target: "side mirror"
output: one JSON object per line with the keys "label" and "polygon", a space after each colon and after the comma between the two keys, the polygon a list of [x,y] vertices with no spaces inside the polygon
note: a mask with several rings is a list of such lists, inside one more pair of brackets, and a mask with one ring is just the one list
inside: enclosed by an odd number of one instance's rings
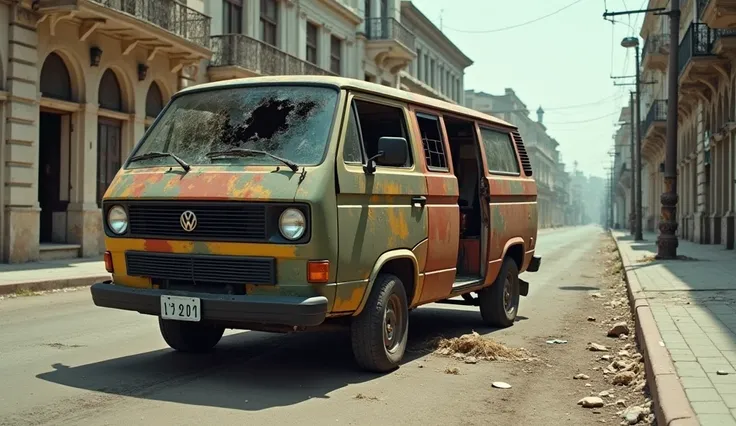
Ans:
{"label": "side mirror", "polygon": [[377,154],[369,158],[366,165],[363,167],[365,174],[374,174],[377,165],[383,166],[398,167],[406,165],[409,155],[409,146],[407,140],[401,137],[381,137],[378,142],[377,147]]}
{"label": "side mirror", "polygon": [[376,158],[377,165],[396,167],[404,166],[407,162],[409,154],[409,148],[407,140],[401,137],[380,137],[377,148],[379,154],[382,153],[382,155]]}

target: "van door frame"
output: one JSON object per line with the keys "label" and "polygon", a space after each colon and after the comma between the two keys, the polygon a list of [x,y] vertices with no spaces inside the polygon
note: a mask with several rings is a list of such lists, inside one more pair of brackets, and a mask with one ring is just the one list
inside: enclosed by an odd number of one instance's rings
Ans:
{"label": "van door frame", "polygon": [[[416,160],[422,164],[422,171],[427,183],[428,246],[423,289],[419,300],[420,304],[428,303],[447,298],[452,292],[452,288],[457,276],[457,256],[459,249],[459,207],[458,202],[459,188],[453,165],[449,142],[444,120],[444,111],[429,108],[414,104],[410,104],[408,109],[411,117],[411,123],[417,139],[418,144],[417,148],[422,152],[421,160]],[[447,165],[447,171],[441,170],[432,170],[427,163],[418,119],[422,115],[436,117],[443,140],[443,144]],[[432,230],[435,223],[432,218],[432,211],[438,212],[437,208],[442,208],[446,204],[454,205],[454,211],[449,217],[440,215],[438,219],[448,221],[450,238],[456,238],[457,242],[449,253],[440,254],[440,258],[436,259],[437,250],[432,250]],[[432,266],[439,263],[440,267]]]}

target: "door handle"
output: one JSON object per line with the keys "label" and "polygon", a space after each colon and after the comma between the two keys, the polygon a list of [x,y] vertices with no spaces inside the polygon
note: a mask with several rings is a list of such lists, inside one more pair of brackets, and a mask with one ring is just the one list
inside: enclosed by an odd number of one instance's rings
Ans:
{"label": "door handle", "polygon": [[416,207],[424,207],[426,204],[427,200],[426,196],[413,196],[412,199],[412,205]]}

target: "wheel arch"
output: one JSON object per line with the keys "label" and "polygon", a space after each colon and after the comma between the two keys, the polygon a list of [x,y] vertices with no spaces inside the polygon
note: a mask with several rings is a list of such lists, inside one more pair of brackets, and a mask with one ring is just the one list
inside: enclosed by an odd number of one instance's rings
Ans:
{"label": "wheel arch", "polygon": [[501,259],[507,258],[507,256],[514,260],[517,265],[519,272],[522,272],[525,262],[525,243],[523,237],[513,237],[508,240],[505,245]]}
{"label": "wheel arch", "polygon": [[[356,316],[360,314],[364,308],[370,295],[377,276],[382,272],[392,273],[401,279],[406,291],[408,304],[412,303],[419,279],[419,271],[418,262],[414,253],[408,249],[398,249],[383,253],[376,261],[370,274],[368,284],[358,307],[351,316]],[[411,266],[411,271],[407,271],[407,266]]]}

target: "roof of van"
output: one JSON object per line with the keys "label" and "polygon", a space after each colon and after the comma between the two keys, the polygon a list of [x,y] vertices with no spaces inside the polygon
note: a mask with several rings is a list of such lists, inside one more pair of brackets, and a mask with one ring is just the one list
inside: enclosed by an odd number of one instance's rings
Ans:
{"label": "roof of van", "polygon": [[181,90],[181,94],[192,91],[207,89],[222,88],[255,84],[282,83],[318,83],[336,86],[340,88],[349,89],[381,95],[405,102],[426,105],[441,110],[489,122],[514,129],[516,126],[498,118],[460,105],[440,100],[435,98],[374,83],[350,78],[331,76],[293,75],[282,75],[278,76],[269,76],[232,79],[195,85]]}

